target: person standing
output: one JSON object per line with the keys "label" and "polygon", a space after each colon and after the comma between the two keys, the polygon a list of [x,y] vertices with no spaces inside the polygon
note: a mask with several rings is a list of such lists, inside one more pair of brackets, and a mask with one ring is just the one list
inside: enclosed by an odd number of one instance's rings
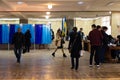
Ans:
{"label": "person standing", "polygon": [[[82,41],[81,36],[78,32],[76,36],[75,34],[75,38],[73,42],[72,42],[70,54],[71,53],[70,55],[71,57],[71,62],[72,66],[71,69],[73,69],[78,70],[79,64],[80,53],[82,49],[82,42],[81,44]],[[76,64],[74,61],[75,58]],[[74,31],[77,32],[77,30]],[[76,27],[76,29],[77,29],[77,28]],[[74,30],[74,29],[73,28],[73,30]]]}
{"label": "person standing", "polygon": [[102,48],[101,52],[102,50],[101,55],[100,62],[103,63],[105,62],[105,54],[108,47],[109,41],[109,35],[105,32],[109,29],[105,26],[103,26],[101,31],[103,36],[102,44]]}
{"label": "person standing", "polygon": [[[90,64],[89,62],[90,65],[88,66],[92,67],[93,63],[93,55],[94,57],[95,65],[98,67],[99,67],[100,59],[100,55],[102,43],[102,34],[100,30],[98,29],[97,29],[95,24],[93,24],[92,27],[92,31],[89,32],[89,38],[91,46],[90,59]],[[98,27],[99,27],[99,26],[98,25]],[[94,55],[95,55],[96,56],[94,56]]]}
{"label": "person standing", "polygon": [[83,28],[80,28],[80,32],[79,30],[78,32],[81,36],[82,41],[84,36]]}
{"label": "person standing", "polygon": [[14,46],[14,52],[17,59],[17,63],[20,63],[21,58],[21,54],[22,48],[24,45],[24,36],[22,32],[21,33],[21,28],[18,28],[17,32],[15,33],[12,39],[12,43]]}
{"label": "person standing", "polygon": [[24,36],[25,36],[25,50],[28,52],[30,52],[31,40],[31,35],[30,30],[27,30]]}
{"label": "person standing", "polygon": [[77,34],[77,27],[73,27],[72,31],[69,33],[70,41],[69,39],[68,50],[72,48],[71,47],[75,39],[75,37]]}
{"label": "person standing", "polygon": [[64,42],[62,34],[62,31],[59,29],[58,28],[56,35],[56,39],[55,44],[57,47],[53,53],[52,54],[53,57],[55,57],[55,52],[58,50],[56,49],[61,49],[63,54],[63,57],[67,57],[65,53],[64,54],[63,46]]}

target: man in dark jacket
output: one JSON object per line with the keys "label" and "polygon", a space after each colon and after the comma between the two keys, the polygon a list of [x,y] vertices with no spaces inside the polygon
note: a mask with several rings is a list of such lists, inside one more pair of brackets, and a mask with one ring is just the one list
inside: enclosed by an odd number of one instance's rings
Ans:
{"label": "man in dark jacket", "polygon": [[105,61],[105,54],[108,47],[109,41],[109,35],[105,32],[109,29],[105,26],[103,26],[101,31],[103,36],[102,44],[102,48],[101,52],[100,56],[101,54],[100,61],[102,63],[106,62]]}
{"label": "man in dark jacket", "polygon": [[18,32],[15,33],[12,40],[12,44],[14,44],[14,52],[17,59],[17,63],[20,63],[21,55],[22,46],[24,45],[24,36],[21,31],[21,28],[18,28]]}
{"label": "man in dark jacket", "polygon": [[[93,30],[91,32],[90,30],[89,37],[89,38],[91,46],[90,60],[90,67],[92,67],[93,59],[94,53],[95,55],[95,59],[94,57],[95,61],[94,59],[95,63],[95,64],[98,68],[99,66],[100,58],[100,54],[102,43],[102,35],[101,30],[100,32],[98,28],[97,30],[95,23],[94,25],[92,25]],[[98,27],[99,27],[99,26],[98,25]]]}

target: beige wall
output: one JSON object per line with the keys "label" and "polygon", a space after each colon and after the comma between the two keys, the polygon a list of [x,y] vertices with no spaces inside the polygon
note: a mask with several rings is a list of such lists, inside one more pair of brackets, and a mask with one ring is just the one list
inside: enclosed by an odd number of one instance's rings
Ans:
{"label": "beige wall", "polygon": [[85,35],[88,35],[91,30],[91,25],[93,24],[93,20],[76,20],[76,26],[78,29],[79,30],[81,28],[83,28],[83,31]]}
{"label": "beige wall", "polygon": [[93,24],[100,25],[102,25],[102,19],[100,18],[93,20]]}
{"label": "beige wall", "polygon": [[0,20],[0,24],[19,24],[19,20]]}
{"label": "beige wall", "polygon": [[116,37],[119,33],[120,35],[120,30],[119,32],[120,29],[117,28],[117,25],[120,25],[120,13],[114,12],[113,14],[112,12],[111,23],[111,27],[112,25],[111,30],[112,30],[111,33],[112,31],[112,36]]}

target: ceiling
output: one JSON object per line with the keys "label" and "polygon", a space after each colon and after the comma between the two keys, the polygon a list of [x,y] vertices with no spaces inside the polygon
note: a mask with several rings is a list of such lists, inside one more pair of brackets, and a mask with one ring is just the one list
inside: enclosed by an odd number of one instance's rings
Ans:
{"label": "ceiling", "polygon": [[[51,12],[50,17],[51,18],[60,18],[65,17],[69,18],[80,17],[87,18],[103,16],[110,15],[109,11],[120,11],[120,0],[0,0],[0,18],[27,18],[25,19],[30,18],[45,18],[46,12],[49,11]],[[48,4],[52,4],[53,6],[53,8],[52,9],[48,9]],[[18,1],[23,2],[20,4],[18,4]],[[77,3],[80,2],[80,4]]]}

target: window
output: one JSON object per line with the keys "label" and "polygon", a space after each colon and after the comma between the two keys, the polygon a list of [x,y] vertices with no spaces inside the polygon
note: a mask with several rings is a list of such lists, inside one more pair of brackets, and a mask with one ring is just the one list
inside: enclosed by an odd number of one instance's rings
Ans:
{"label": "window", "polygon": [[102,17],[102,26],[106,26],[108,29],[106,33],[109,35],[111,35],[111,31],[110,20],[110,16],[105,16],[107,17]]}

